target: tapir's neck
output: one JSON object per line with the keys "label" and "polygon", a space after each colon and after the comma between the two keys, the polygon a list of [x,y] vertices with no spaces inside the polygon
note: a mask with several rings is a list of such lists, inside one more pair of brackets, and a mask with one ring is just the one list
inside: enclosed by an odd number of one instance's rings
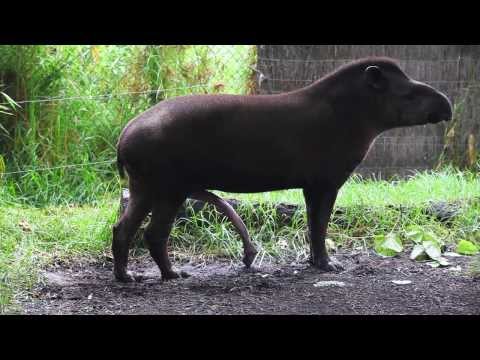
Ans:
{"label": "tapir's neck", "polygon": [[376,119],[378,117],[372,109],[373,108],[369,101],[361,91],[353,91],[338,79],[327,77],[308,86],[288,94],[303,98],[311,108],[321,107],[323,115],[325,107],[329,108],[335,120],[334,126],[338,127],[339,133],[349,134],[352,138],[369,144],[381,133],[387,129],[383,128],[378,124],[382,123]]}

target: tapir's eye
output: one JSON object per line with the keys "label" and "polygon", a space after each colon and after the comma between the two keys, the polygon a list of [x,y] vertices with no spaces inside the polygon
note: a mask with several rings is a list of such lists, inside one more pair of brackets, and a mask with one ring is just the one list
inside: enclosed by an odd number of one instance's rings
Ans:
{"label": "tapir's eye", "polygon": [[411,92],[409,93],[405,95],[404,94],[404,98],[408,101],[413,101],[415,98],[415,96],[413,92]]}

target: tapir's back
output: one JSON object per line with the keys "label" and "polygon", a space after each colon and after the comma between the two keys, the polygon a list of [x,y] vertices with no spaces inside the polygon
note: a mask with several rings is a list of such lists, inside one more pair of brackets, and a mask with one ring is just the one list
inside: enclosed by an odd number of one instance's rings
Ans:
{"label": "tapir's back", "polygon": [[[305,148],[309,138],[319,138],[310,127],[318,125],[318,120],[312,123],[312,107],[306,106],[305,101],[301,96],[270,95],[261,96],[209,95],[179,97],[164,101],[137,117],[128,124],[120,138],[118,154],[122,159],[143,172],[162,177],[172,173],[196,185],[232,191],[265,191],[270,187],[278,187],[277,182],[288,182],[287,186],[292,186],[290,178],[298,176],[298,159],[305,156]],[[247,184],[250,177],[258,190]],[[263,187],[257,184],[264,183]]]}

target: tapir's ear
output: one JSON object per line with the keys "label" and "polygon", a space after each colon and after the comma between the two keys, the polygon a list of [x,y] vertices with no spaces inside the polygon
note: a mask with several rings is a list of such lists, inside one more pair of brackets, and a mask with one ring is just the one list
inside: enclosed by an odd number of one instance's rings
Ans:
{"label": "tapir's ear", "polygon": [[383,75],[382,70],[377,66],[368,66],[365,70],[365,75],[368,85],[377,90],[382,90],[385,88],[386,84],[386,80]]}

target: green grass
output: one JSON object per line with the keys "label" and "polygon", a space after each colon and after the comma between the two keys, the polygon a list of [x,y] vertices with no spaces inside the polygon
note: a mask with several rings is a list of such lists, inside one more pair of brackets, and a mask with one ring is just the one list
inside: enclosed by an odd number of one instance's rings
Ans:
{"label": "green grass", "polygon": [[76,257],[98,256],[109,247],[111,239],[111,226],[116,216],[112,201],[106,199],[89,206],[50,206],[42,208],[38,208],[21,205],[4,204],[0,208],[0,312],[5,311],[5,306],[11,303],[13,295],[30,288],[36,280],[38,269],[55,259],[72,259]]}
{"label": "green grass", "polygon": [[[473,174],[446,170],[438,173],[420,173],[410,179],[389,183],[352,178],[341,190],[337,203],[345,212],[339,222],[330,222],[328,237],[344,248],[370,247],[375,236],[396,230],[402,237],[409,226],[418,225],[433,232],[448,244],[453,244],[462,239],[468,239],[478,244],[480,240],[480,180]],[[97,199],[89,204],[79,205],[51,205],[39,207],[22,204],[9,196],[8,190],[0,194],[0,311],[5,312],[13,311],[12,300],[28,289],[36,282],[38,269],[54,260],[62,259],[66,261],[85,257],[100,258],[111,250],[111,227],[116,220],[118,208],[118,182],[114,192],[99,193]],[[297,214],[291,226],[281,226],[276,219],[273,202],[302,203],[301,192],[292,190],[281,192],[243,195],[235,194],[223,194],[227,197],[235,197],[245,200],[239,212],[260,252],[255,265],[260,265],[273,259],[305,259],[307,255],[305,212]],[[232,225],[218,216],[212,221],[204,211],[187,221],[176,225],[172,232],[172,249],[171,256],[175,259],[186,256],[225,257],[240,261],[242,254],[241,242]],[[430,200],[463,201],[462,211],[449,227],[426,216],[422,210]],[[410,205],[403,212],[387,205]],[[252,206],[255,201],[262,205],[254,211]]]}

